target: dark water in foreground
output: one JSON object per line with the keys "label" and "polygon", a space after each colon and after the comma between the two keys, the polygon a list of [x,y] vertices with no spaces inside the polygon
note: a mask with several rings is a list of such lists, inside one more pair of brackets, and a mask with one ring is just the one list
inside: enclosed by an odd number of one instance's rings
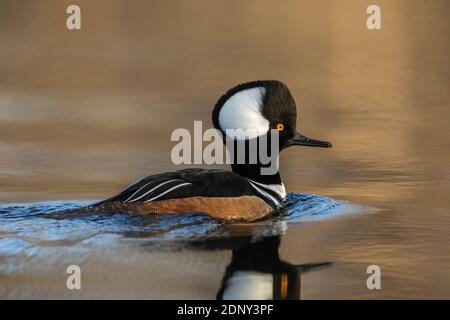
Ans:
{"label": "dark water in foreground", "polygon": [[[42,218],[39,214],[60,210],[76,208],[92,203],[88,201],[53,201],[24,204],[5,204],[0,207],[0,292],[3,298],[10,298],[106,297],[122,296],[120,292],[107,292],[97,283],[95,291],[92,283],[86,281],[85,287],[78,293],[68,290],[64,279],[65,267],[74,264],[80,266],[83,273],[93,273],[92,269],[101,274],[115,273],[120,277],[122,272],[128,274],[132,258],[150,252],[149,256],[139,263],[142,267],[140,274],[132,274],[136,282],[139,278],[142,284],[140,290],[144,290],[158,299],[155,280],[161,276],[154,272],[150,278],[146,273],[149,267],[145,262],[155,254],[178,255],[173,263],[179,264],[180,274],[171,274],[172,279],[165,284],[165,289],[172,292],[165,298],[181,298],[186,297],[177,290],[177,285],[184,277],[185,268],[193,267],[183,263],[192,253],[215,256],[219,252],[233,252],[233,266],[228,274],[233,284],[220,294],[230,298],[273,298],[278,296],[267,292],[266,280],[279,279],[281,274],[291,274],[289,297],[286,291],[283,297],[300,298],[300,289],[292,285],[299,283],[301,273],[331,265],[330,261],[294,266],[278,258],[279,242],[290,226],[305,222],[327,219],[342,215],[369,213],[368,208],[311,194],[289,193],[284,210],[277,216],[258,223],[225,224],[201,214],[140,216],[123,214],[104,215],[96,214],[74,218],[62,219]],[[217,269],[216,279],[225,274],[225,270]],[[221,282],[208,284],[220,291]],[[132,291],[127,293],[126,298],[139,297]],[[98,276],[95,282],[103,283],[108,280]],[[118,262],[124,264],[122,271],[118,270]],[[205,292],[202,298],[215,298]],[[43,287],[38,283],[44,279],[47,285]],[[23,283],[14,279],[28,279]],[[196,262],[200,266],[205,263],[200,260]],[[198,282],[198,288],[205,284]],[[200,269],[198,276],[203,275]]]}

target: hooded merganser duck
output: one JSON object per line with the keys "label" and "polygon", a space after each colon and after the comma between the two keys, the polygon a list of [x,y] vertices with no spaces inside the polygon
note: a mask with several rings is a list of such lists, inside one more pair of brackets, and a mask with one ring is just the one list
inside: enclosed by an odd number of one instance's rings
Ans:
{"label": "hooded merganser duck", "polygon": [[[186,213],[199,212],[218,218],[228,220],[253,221],[265,217],[279,209],[287,194],[277,169],[274,174],[265,175],[260,172],[265,165],[259,160],[255,163],[248,162],[248,156],[243,164],[235,160],[232,165],[232,171],[199,169],[195,168],[157,174],[145,177],[133,183],[115,196],[82,209],[92,212],[120,212],[142,214]],[[255,130],[261,134],[248,139],[268,137],[275,128],[279,133],[279,150],[296,145],[330,148],[332,143],[307,138],[296,131],[296,105],[294,99],[286,85],[279,81],[267,80],[243,83],[232,88],[220,98],[213,109],[212,116],[214,127],[226,137],[227,130]]]}

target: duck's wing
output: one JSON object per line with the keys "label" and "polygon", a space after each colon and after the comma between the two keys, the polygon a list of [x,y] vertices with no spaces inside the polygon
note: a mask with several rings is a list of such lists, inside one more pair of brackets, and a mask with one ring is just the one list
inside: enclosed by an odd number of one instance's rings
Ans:
{"label": "duck's wing", "polygon": [[152,201],[193,197],[237,197],[247,195],[255,195],[255,192],[248,180],[232,172],[223,170],[187,169],[183,170],[154,175],[142,178],[131,184],[118,194],[97,204],[102,204],[114,202],[127,203],[147,203]]}

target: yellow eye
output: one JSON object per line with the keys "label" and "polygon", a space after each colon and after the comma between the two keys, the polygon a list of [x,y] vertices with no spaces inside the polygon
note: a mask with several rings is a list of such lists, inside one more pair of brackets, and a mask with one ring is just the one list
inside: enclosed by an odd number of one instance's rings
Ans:
{"label": "yellow eye", "polygon": [[276,129],[279,131],[283,131],[284,129],[284,124],[280,123],[279,122],[276,126]]}

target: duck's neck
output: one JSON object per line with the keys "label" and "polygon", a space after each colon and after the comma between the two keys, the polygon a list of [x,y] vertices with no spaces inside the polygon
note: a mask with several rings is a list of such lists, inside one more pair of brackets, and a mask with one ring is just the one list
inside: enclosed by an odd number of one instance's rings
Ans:
{"label": "duck's neck", "polygon": [[[278,149],[273,152],[277,152],[273,157],[265,158],[265,161],[261,161],[260,155],[260,142],[258,139],[257,144],[251,146],[249,141],[245,141],[245,144],[238,145],[238,141],[234,141],[234,148],[230,149],[227,144],[228,150],[232,159],[232,168],[233,172],[256,182],[266,184],[281,185],[282,183],[277,164],[279,154]],[[271,149],[270,141],[267,139],[267,147],[265,151],[261,150],[261,153],[265,156],[271,153]]]}
{"label": "duck's neck", "polygon": [[281,185],[282,183],[280,175],[278,170],[273,174],[268,175],[262,174],[262,168],[267,167],[259,163],[255,164],[237,164],[235,163],[231,165],[233,172],[242,176],[246,178],[260,183],[272,185]]}

